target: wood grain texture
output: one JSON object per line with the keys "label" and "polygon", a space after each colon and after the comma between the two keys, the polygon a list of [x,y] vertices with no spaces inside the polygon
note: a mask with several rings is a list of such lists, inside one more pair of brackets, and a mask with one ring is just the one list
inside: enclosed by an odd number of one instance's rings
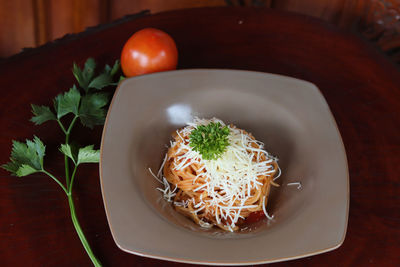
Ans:
{"label": "wood grain texture", "polygon": [[34,0],[33,3],[33,14],[35,25],[35,42],[37,46],[45,43],[49,40],[51,39],[50,31],[49,14],[49,1],[47,0]]}
{"label": "wood grain texture", "polygon": [[194,7],[217,6],[225,5],[224,0],[171,0],[167,1],[159,0],[137,0],[133,1],[129,0],[18,0],[14,1],[4,0],[0,0],[0,13],[2,20],[0,27],[0,57],[7,57],[19,52],[23,47],[35,47],[56,39],[70,33],[75,33],[83,31],[88,27],[94,26],[102,23],[106,23],[124,16],[146,10],[152,10],[152,12],[158,12],[168,10]]}
{"label": "wood grain texture", "polygon": [[375,0],[371,1],[366,14],[365,19],[360,26],[360,28],[364,35],[371,40],[374,40],[380,48],[393,58],[395,62],[400,63],[400,1],[394,0],[390,0],[382,1]]}
{"label": "wood grain texture", "polygon": [[346,0],[324,1],[302,0],[282,0],[273,2],[272,7],[277,9],[291,11],[316,17],[321,18],[338,26],[347,29],[349,28],[360,33],[392,57],[395,62],[400,63],[400,1],[396,0]]}
{"label": "wood grain texture", "polygon": [[[27,120],[31,117],[29,103],[48,104],[55,95],[68,89],[74,81],[71,72],[71,65],[74,61],[81,64],[90,56],[96,58],[100,65],[118,58],[123,45],[132,32],[147,26],[160,28],[171,34],[177,42],[180,55],[179,68],[224,68],[254,70],[291,76],[309,81],[317,85],[327,100],[339,127],[347,153],[350,176],[350,210],[347,236],[342,246],[332,252],[270,266],[400,266],[400,153],[400,90],[400,71],[385,55],[357,36],[316,19],[268,9],[240,8],[203,8],[150,15],[98,31],[93,31],[76,37],[72,36],[54,44],[33,50],[12,58],[0,64],[1,81],[0,122],[2,129],[0,133],[0,163],[7,162],[12,139],[22,140],[35,134],[46,141],[49,150],[45,163],[48,168],[57,174],[63,174],[63,162],[57,151],[57,144],[62,141],[62,136],[56,125],[50,123],[36,128]],[[66,199],[55,183],[46,177],[39,175],[17,179],[0,169],[0,257],[4,266],[89,266],[90,262],[81,245],[70,220]],[[125,253],[116,247],[106,221],[99,184],[98,166],[88,165],[79,170],[75,190],[76,207],[81,224],[95,253],[105,266],[190,266],[143,258]],[[102,130],[99,126],[93,133],[79,128],[73,134],[73,139],[77,138],[84,143],[99,143]]]}
{"label": "wood grain texture", "polygon": [[101,5],[104,2],[97,0],[87,0],[83,1],[77,0],[49,0],[49,12],[51,32],[51,36],[49,41],[59,38],[68,33],[75,33],[80,32],[86,29],[87,27],[94,26],[100,23],[102,18],[104,17],[104,10]]}
{"label": "wood grain texture", "polygon": [[35,23],[33,13],[33,6],[31,1],[19,0],[12,1],[0,0],[0,16],[1,20],[0,27],[0,58],[19,52],[24,47],[31,47],[36,46],[35,31]]}
{"label": "wood grain texture", "polygon": [[183,0],[170,0],[166,1],[162,0],[138,0],[134,1],[126,0],[113,0],[111,3],[111,18],[116,19],[128,14],[136,13],[143,10],[149,10],[153,13],[170,10],[187,8],[191,7],[193,8],[197,7],[214,6],[225,6],[225,0],[189,0],[191,1]]}
{"label": "wood grain texture", "polygon": [[365,35],[370,40],[375,43],[392,57],[395,62],[400,62],[400,23],[399,19],[400,2],[396,0],[322,0],[318,1],[310,0],[183,0],[134,0],[34,0],[16,1],[0,0],[0,12],[5,23],[0,24],[1,37],[0,42],[0,57],[6,57],[18,52],[24,47],[33,47],[61,37],[69,33],[74,33],[82,31],[88,27],[104,23],[144,10],[150,10],[154,13],[164,11],[195,7],[235,5],[233,6],[242,6],[269,7],[281,10],[285,10],[320,18],[346,29],[350,28]]}

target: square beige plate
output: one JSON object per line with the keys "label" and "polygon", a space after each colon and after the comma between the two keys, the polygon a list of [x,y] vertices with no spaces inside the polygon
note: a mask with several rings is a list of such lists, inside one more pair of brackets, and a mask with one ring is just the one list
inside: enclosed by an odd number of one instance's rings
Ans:
{"label": "square beige plate", "polygon": [[[311,83],[282,76],[247,71],[225,70],[180,70],[141,76],[125,80],[116,91],[108,115],[102,138],[100,172],[103,197],[109,224],[116,244],[125,252],[155,258],[189,263],[235,265],[265,263],[293,259],[329,251],[340,246],[344,239],[348,220],[349,192],[348,171],[345,150],[334,119],[325,100],[317,88]],[[218,229],[204,230],[173,210],[156,189],[159,185],[149,172],[148,167],[157,172],[167,148],[172,132],[186,124],[194,116],[206,118],[216,117],[251,132],[257,139],[264,142],[267,150],[278,157],[282,175],[277,181],[282,186],[273,189],[267,211],[275,216],[272,221],[265,220],[249,230],[238,233],[225,233]],[[301,181],[302,189],[287,184]]]}

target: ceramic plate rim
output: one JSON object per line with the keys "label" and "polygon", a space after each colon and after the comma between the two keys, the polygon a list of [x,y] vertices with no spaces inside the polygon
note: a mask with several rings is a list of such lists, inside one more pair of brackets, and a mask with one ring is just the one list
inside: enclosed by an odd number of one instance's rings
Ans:
{"label": "ceramic plate rim", "polygon": [[[349,180],[348,163],[345,148],[336,122],[326,100],[318,88],[313,83],[295,78],[282,75],[255,71],[231,69],[207,69],[201,68],[199,69],[189,69],[169,71],[139,76],[140,77],[129,78],[120,83],[115,91],[114,95],[110,104],[107,116],[104,124],[101,141],[99,170],[101,190],[107,219],[114,241],[119,248],[125,252],[154,259],[165,260],[176,262],[207,265],[238,265],[260,264],[271,263],[302,258],[327,252],[334,250],[341,246],[345,239],[347,230],[348,222],[350,199],[350,187]],[[341,149],[344,157],[347,176],[346,211],[346,223],[344,227],[342,237],[336,244],[306,253],[295,255],[289,255],[286,257],[277,258],[254,261],[243,261],[239,262],[235,261],[231,262],[224,260],[218,261],[196,260],[192,260],[184,258],[164,256],[165,255],[157,255],[138,250],[140,249],[127,248],[120,244],[111,223],[110,214],[105,194],[103,168],[103,158],[105,137],[109,123],[109,116],[116,101],[118,94],[125,83],[132,79],[148,79],[159,76],[168,75],[174,75],[174,73],[213,72],[232,72],[253,73],[292,80],[300,83],[307,84],[309,89],[314,91],[323,98],[328,107],[331,122],[333,122],[340,140]]]}

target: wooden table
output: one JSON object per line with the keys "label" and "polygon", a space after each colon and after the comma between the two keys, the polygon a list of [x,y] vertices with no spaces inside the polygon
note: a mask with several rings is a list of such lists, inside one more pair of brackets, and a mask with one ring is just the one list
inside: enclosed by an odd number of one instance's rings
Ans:
{"label": "wooden table", "polygon": [[[30,121],[30,103],[49,105],[52,98],[59,93],[68,89],[74,82],[71,70],[73,61],[82,64],[89,57],[95,57],[100,65],[111,63],[118,58],[123,44],[132,33],[144,27],[156,27],[170,33],[176,41],[179,49],[179,69],[190,68],[224,68],[253,70],[281,74],[307,80],[317,85],[326,98],[338,124],[347,152],[350,175],[351,196],[348,229],[344,244],[338,249],[328,253],[275,265],[314,266],[394,266],[400,263],[400,71],[382,53],[356,35],[341,31],[321,21],[308,17],[264,9],[216,8],[207,8],[170,12],[153,15],[145,13],[111,25],[105,25],[78,35],[69,36],[55,43],[24,52],[1,63],[0,138],[0,163],[7,163],[12,139],[23,140],[36,135],[45,140],[49,150],[45,164],[56,174],[63,175],[63,161],[57,150],[57,144],[63,142],[63,136],[55,123],[48,122],[42,126],[34,126]],[[22,178],[11,177],[6,171],[0,169],[0,257],[2,266],[89,266],[90,262],[76,234],[71,222],[66,197],[54,182],[43,175],[34,175]],[[116,247],[109,230],[104,210],[99,183],[98,168],[96,164],[80,168],[74,190],[78,216],[88,239],[95,253],[105,266],[125,266],[180,265],[127,254]],[[78,128],[71,137],[79,139],[85,144],[99,144],[102,127],[97,127],[94,132]]]}

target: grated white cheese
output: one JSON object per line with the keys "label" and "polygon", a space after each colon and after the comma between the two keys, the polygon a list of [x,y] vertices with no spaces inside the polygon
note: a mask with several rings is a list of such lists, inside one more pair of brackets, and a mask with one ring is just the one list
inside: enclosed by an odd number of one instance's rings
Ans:
{"label": "grated white cheese", "polygon": [[[202,192],[206,191],[210,199],[205,200],[201,199],[199,203],[195,203],[194,199],[192,200],[195,208],[194,212],[197,213],[205,209],[206,205],[210,205],[216,207],[215,212],[215,218],[217,223],[221,223],[221,218],[231,221],[224,226],[229,230],[232,231],[239,219],[244,217],[240,215],[242,210],[247,209],[256,208],[258,205],[245,205],[245,202],[252,197],[251,193],[252,189],[259,189],[263,184],[257,179],[261,175],[268,176],[276,172],[271,164],[272,160],[278,160],[263,149],[264,145],[263,143],[253,139],[241,130],[231,126],[227,126],[230,131],[228,138],[229,144],[221,157],[215,160],[204,160],[199,152],[192,150],[187,139],[193,129],[201,125],[206,125],[212,122],[219,123],[225,127],[224,121],[214,118],[210,120],[195,118],[193,122],[187,123],[188,126],[176,131],[177,135],[181,141],[179,145],[178,153],[184,151],[184,154],[175,159],[175,170],[182,170],[193,163],[197,163],[203,166],[205,172],[197,175],[192,184],[200,177],[204,178],[205,183],[194,189],[195,192]],[[158,189],[164,194],[164,198],[169,202],[175,194],[176,188],[172,191],[166,179],[162,174],[162,169],[167,159],[166,155],[156,176],[150,171],[157,180],[164,185],[164,189]],[[274,218],[268,214],[265,208],[265,195],[263,201],[263,211],[268,219]],[[173,204],[186,207],[188,203],[176,202]],[[264,154],[268,160],[260,162],[260,157]],[[171,142],[172,147],[176,145],[176,142]],[[254,143],[258,147],[253,147]],[[204,222],[200,224],[207,225]]]}
{"label": "grated white cheese", "polygon": [[199,225],[204,228],[211,228],[213,225],[209,223],[202,221],[204,220],[199,220]]}
{"label": "grated white cheese", "polygon": [[265,204],[265,200],[266,196],[264,196],[263,199],[263,211],[266,217],[271,220],[274,218],[274,215],[270,216],[266,210]]}
{"label": "grated white cheese", "polygon": [[290,182],[292,183],[288,183],[287,186],[297,185],[297,189],[299,190],[303,187],[302,186],[301,182]]}
{"label": "grated white cheese", "polygon": [[[152,171],[151,168],[148,168],[149,171],[156,180],[162,184],[163,184],[164,188],[157,188],[155,189],[163,193],[163,198],[169,202],[172,202],[172,198],[176,195],[177,185],[172,191],[170,185],[166,179],[166,178],[162,176],[163,175],[157,177]],[[163,166],[165,162],[165,159],[162,165]],[[161,171],[157,172],[160,173],[160,172]],[[160,170],[162,169],[161,167]],[[162,178],[162,182],[161,180]]]}

